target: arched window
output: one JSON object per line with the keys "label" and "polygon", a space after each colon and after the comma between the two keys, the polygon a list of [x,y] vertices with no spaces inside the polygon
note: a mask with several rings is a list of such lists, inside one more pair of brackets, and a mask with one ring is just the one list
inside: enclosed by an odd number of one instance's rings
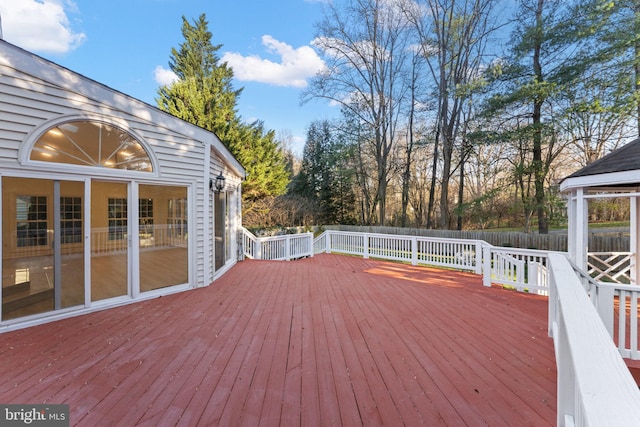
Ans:
{"label": "arched window", "polygon": [[37,140],[32,149],[30,155],[30,160],[78,165],[137,171],[152,172],[152,162],[142,144],[127,132],[111,125],[95,121],[71,121],[56,126],[50,129]]}

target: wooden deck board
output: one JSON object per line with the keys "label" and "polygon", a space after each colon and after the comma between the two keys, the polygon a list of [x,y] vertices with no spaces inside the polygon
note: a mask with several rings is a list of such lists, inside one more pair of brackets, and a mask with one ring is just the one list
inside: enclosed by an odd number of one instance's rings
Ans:
{"label": "wooden deck board", "polygon": [[327,254],[293,262],[242,261],[209,287],[77,317],[0,335],[0,401],[14,403],[69,403],[72,425],[89,426],[132,425],[229,425],[262,426],[389,425],[468,426],[555,425],[556,373],[552,340],[546,336],[546,298],[483,286],[476,275]]}

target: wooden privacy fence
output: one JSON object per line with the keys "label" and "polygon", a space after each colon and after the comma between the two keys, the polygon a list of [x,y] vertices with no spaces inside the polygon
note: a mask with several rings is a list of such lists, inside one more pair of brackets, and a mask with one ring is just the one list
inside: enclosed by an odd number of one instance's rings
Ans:
{"label": "wooden privacy fence", "polygon": [[[385,227],[373,226],[328,225],[321,228],[327,230],[373,233],[380,234],[408,235],[426,237],[477,240],[481,240],[495,246],[545,250],[560,252],[567,252],[568,238],[566,232],[556,232],[545,235],[535,233],[513,232],[499,232],[475,230],[464,231],[450,230],[436,230],[417,228]],[[591,252],[622,252],[629,251],[630,245],[629,231],[621,228],[614,231],[592,230],[588,236],[588,247]]]}

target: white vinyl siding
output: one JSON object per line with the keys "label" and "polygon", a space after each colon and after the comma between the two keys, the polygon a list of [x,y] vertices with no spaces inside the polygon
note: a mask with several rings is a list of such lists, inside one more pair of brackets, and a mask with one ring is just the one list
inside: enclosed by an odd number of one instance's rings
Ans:
{"label": "white vinyl siding", "polygon": [[[127,128],[143,139],[147,148],[151,149],[157,161],[158,171],[147,178],[141,178],[140,182],[160,182],[194,186],[191,194],[193,210],[190,217],[193,232],[189,237],[193,242],[192,264],[196,265],[192,282],[196,286],[207,286],[213,278],[204,276],[204,262],[211,262],[209,235],[200,231],[207,229],[201,213],[209,199],[208,182],[203,182],[205,149],[209,149],[209,145],[190,136],[172,130],[176,128],[185,129],[202,139],[210,134],[162,113],[147,105],[97,84],[99,91],[112,95],[109,99],[95,100],[21,72],[4,64],[0,54],[0,168],[26,170],[30,167],[42,172],[42,167],[19,164],[19,151],[23,142],[35,132],[43,132],[47,129],[42,127],[51,121],[71,117],[87,116],[91,119],[103,117],[106,123],[117,125],[126,124]],[[150,118],[161,117],[161,122],[153,122],[132,114],[134,110],[145,116],[144,107],[151,111]],[[63,69],[56,75],[64,80],[77,75]],[[116,110],[112,105],[125,104],[128,100],[135,105]],[[222,162],[216,159],[214,168],[216,176],[222,168]],[[227,176],[230,185],[234,177]],[[101,171],[97,168],[96,175],[100,176]],[[92,83],[84,82],[83,87]]]}

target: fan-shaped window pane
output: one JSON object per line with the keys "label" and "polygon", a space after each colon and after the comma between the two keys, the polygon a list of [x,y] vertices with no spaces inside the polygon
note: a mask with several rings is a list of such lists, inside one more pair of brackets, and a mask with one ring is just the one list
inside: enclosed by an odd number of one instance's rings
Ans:
{"label": "fan-shaped window pane", "polygon": [[141,144],[128,133],[116,127],[99,122],[75,121],[58,125],[48,130],[35,144],[30,155],[31,160],[87,166],[93,166],[117,169],[151,172],[152,166],[149,156]]}

